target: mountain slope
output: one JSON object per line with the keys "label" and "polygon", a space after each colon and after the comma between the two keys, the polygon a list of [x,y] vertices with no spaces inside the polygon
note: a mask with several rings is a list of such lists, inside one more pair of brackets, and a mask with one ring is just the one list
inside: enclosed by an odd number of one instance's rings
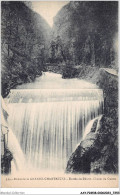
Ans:
{"label": "mountain slope", "polygon": [[115,43],[117,42],[118,20],[118,2],[110,1],[112,2],[98,1],[93,2],[87,1],[74,1],[76,2],[71,2],[62,8],[56,16],[55,16],[54,20],[53,35],[54,33],[53,39],[59,36],[63,44],[63,51],[66,58],[66,64],[71,65],[76,65],[81,64],[90,66],[105,67],[117,67],[116,63],[117,55],[117,48],[115,48]]}
{"label": "mountain slope", "polygon": [[47,58],[47,52],[50,39],[51,29],[43,18],[38,14],[32,11],[29,4],[29,8],[24,2],[12,2],[8,1],[8,2],[3,1],[1,4],[2,17],[1,18],[1,31],[2,65],[2,94],[4,98],[9,92],[10,88],[15,86],[16,84],[20,84],[24,82],[29,82],[35,79],[36,75],[40,75],[42,70],[44,69],[44,65]]}

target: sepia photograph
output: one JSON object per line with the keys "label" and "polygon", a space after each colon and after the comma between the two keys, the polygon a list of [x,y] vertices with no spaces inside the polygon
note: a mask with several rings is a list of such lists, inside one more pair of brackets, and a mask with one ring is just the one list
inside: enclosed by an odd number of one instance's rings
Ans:
{"label": "sepia photograph", "polygon": [[65,188],[69,187],[78,188],[118,188],[119,174],[119,150],[118,127],[118,5],[119,1],[1,1],[1,184],[2,188],[31,188],[54,187]]}

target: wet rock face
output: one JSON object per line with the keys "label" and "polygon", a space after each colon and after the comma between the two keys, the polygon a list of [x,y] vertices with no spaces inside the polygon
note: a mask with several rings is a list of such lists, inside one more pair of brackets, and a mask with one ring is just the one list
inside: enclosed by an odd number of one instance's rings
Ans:
{"label": "wet rock face", "polygon": [[[68,162],[66,170],[67,173],[71,172],[72,173],[90,173],[90,163],[92,154],[91,154],[94,148],[95,141],[97,136],[97,134],[93,131],[89,133],[88,133],[85,138],[86,139],[82,140],[80,144],[75,151],[71,156]],[[97,121],[96,119],[95,122],[93,124],[92,131],[93,129],[95,130],[97,125],[96,121]]]}
{"label": "wet rock face", "polygon": [[8,147],[5,151],[4,155],[1,159],[1,174],[7,174],[11,173],[11,162],[13,159],[13,155],[12,154],[8,149]]}
{"label": "wet rock face", "polygon": [[103,116],[101,120],[99,129],[96,133],[92,132],[89,133],[73,153],[68,161],[66,169],[66,173],[113,173],[117,173],[118,171],[118,144],[117,139],[118,135],[117,130],[114,124],[114,120],[110,118]]}

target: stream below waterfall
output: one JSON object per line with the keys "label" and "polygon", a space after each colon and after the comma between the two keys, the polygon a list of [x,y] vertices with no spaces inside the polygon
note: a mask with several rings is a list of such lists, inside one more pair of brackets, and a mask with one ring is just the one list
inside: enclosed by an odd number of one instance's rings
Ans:
{"label": "stream below waterfall", "polygon": [[[36,78],[35,82],[20,85],[16,89],[12,89],[8,97],[9,117],[8,121],[9,125],[17,139],[19,145],[20,145],[25,158],[26,165],[30,165],[32,169],[43,170],[57,171],[58,170],[64,171],[66,167],[68,159],[79,143],[82,138],[84,134],[85,129],[86,125],[89,131],[88,123],[93,119],[102,114],[103,110],[103,94],[102,90],[95,85],[83,80],[75,79],[62,79],[61,75],[53,73],[45,72],[40,78]],[[18,152],[16,155],[20,155]]]}

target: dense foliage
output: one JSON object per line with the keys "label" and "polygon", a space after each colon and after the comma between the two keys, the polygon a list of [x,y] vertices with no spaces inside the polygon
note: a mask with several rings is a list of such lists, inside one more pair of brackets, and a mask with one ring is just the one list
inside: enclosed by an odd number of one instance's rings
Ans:
{"label": "dense foliage", "polygon": [[2,23],[1,24],[1,31],[2,39],[1,37],[2,59],[2,95],[5,96],[7,95],[11,87],[13,87],[17,84],[20,84],[24,82],[29,82],[34,80],[37,75],[41,75],[41,71],[44,69],[44,65],[47,58],[48,52],[48,48],[50,36],[51,31],[48,25],[41,16],[31,10],[30,6],[28,6],[23,2],[9,2],[11,1],[5,2],[5,1],[1,3],[2,18],[1,19]]}
{"label": "dense foliage", "polygon": [[[59,36],[59,38],[63,44],[61,48],[61,53],[62,55],[60,59],[64,60],[67,66],[71,66],[80,65],[85,66],[108,67],[112,67],[116,68],[117,66],[116,57],[117,59],[117,50],[116,45],[117,41],[118,21],[118,2],[110,1],[112,2],[104,1],[97,1],[93,2],[89,1],[75,1],[68,4],[61,9],[54,19],[53,36],[53,40]],[[62,57],[64,53],[64,58]]]}
{"label": "dense foliage", "polygon": [[[102,67],[110,67],[117,69],[117,50],[118,34],[117,36],[118,28],[118,1],[78,1],[70,2],[60,10],[54,19],[54,25],[52,31],[43,18],[38,14],[32,11],[31,2],[11,1],[3,1],[1,4],[2,12],[1,33],[2,37],[1,41],[2,55],[2,95],[6,96],[11,88],[18,84],[33,81],[37,75],[41,75],[41,71],[45,69],[48,66],[53,66],[52,71],[63,72],[63,77],[74,77],[82,75],[82,79],[87,72],[89,66],[91,72],[97,68],[97,70]],[[54,69],[57,65],[58,69]],[[77,68],[79,64],[80,69]]]}

